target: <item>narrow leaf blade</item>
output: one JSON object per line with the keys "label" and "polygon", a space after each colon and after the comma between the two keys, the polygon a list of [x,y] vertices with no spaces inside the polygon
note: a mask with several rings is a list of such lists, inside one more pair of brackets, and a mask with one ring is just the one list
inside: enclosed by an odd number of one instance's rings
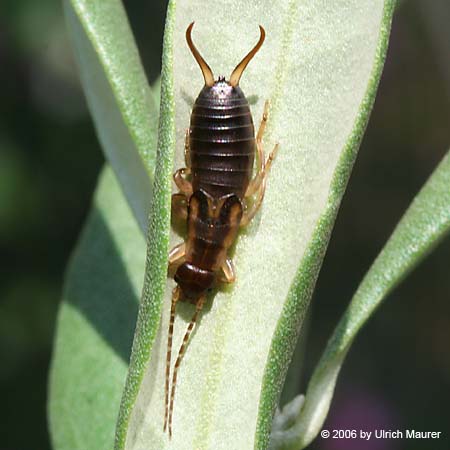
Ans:
{"label": "narrow leaf blade", "polygon": [[171,173],[173,165],[173,151],[175,144],[175,130],[173,80],[173,27],[174,1],[169,1],[164,38],[161,80],[161,101],[158,141],[158,149],[155,173],[154,189],[150,209],[147,245],[147,254],[144,283],[128,375],[122,398],[116,430],[115,448],[124,448],[128,430],[128,425],[133,407],[135,403],[144,373],[145,365],[149,358],[150,353],[158,328],[161,315],[162,299],[166,283],[169,239],[171,190]]}
{"label": "narrow leaf blade", "polygon": [[123,6],[120,0],[104,0],[100,2],[94,2],[87,0],[65,0],[64,7],[70,36],[73,43],[83,86],[88,103],[104,153],[113,168],[142,231],[146,233],[148,215],[156,154],[157,105],[150,91],[139,57]]}
{"label": "narrow leaf blade", "polygon": [[49,419],[54,450],[84,450],[88,449],[109,450],[113,447],[115,425],[126,373],[142,283],[145,257],[145,241],[127,204],[112,171],[109,167],[102,174],[92,210],[71,261],[66,278],[62,303],[58,315],[56,335],[50,373]]}
{"label": "narrow leaf blade", "polygon": [[320,430],[329,408],[337,377],[347,352],[358,332],[382,302],[392,291],[432,250],[450,232],[450,152],[444,158],[412,203],[397,226],[392,235],[365,276],[331,338],[310,380],[304,405],[293,428],[284,434],[285,448],[301,449],[307,446]]}
{"label": "narrow leaf blade", "polygon": [[[119,185],[110,168],[105,169],[96,192],[93,207],[71,260],[65,279],[64,293],[59,313],[49,381],[49,420],[53,447],[57,450],[83,450],[90,448],[109,450],[113,447],[115,427],[130,354],[145,264],[145,240],[142,235],[146,225],[151,182],[154,170],[158,103],[160,84],[156,82],[150,97],[147,86],[121,3],[104,1],[105,10],[80,2],[65,3],[66,11],[78,53],[80,68],[91,109],[105,153],[115,160],[116,172],[121,171],[123,184]],[[128,207],[124,192],[136,200]],[[119,38],[121,49],[111,49]]]}
{"label": "narrow leaf blade", "polygon": [[[228,73],[257,40],[259,22],[266,28],[267,41],[242,78],[241,86],[248,97],[257,97],[253,110],[255,121],[259,121],[265,99],[271,100],[271,112],[265,143],[267,153],[277,141],[281,148],[272,169],[262,212],[239,237],[234,257],[239,278],[233,287],[218,292],[206,308],[181,366],[174,415],[174,434],[171,440],[163,434],[165,358],[172,280],[166,283],[161,326],[156,332],[162,300],[161,282],[166,276],[162,253],[166,248],[166,235],[151,230],[149,240],[158,250],[150,247],[144,292],[130,370],[122,406],[116,449],[173,448],[230,449],[230,438],[236,448],[267,448],[271,419],[295,342],[320,266],[334,220],[371,108],[384,59],[393,6],[391,1],[313,2],[284,1],[276,2],[247,2],[239,4],[239,17],[216,15],[215,4],[192,0],[169,6],[167,45],[173,45],[173,53],[165,46],[166,90],[162,97],[174,102],[165,112],[171,115],[170,127],[176,126],[176,168],[184,166],[182,147],[192,102],[202,85],[202,77],[184,42],[184,33],[189,23],[196,20],[194,40],[216,74]],[[178,347],[192,311],[189,305],[179,306],[174,335],[174,348]],[[168,225],[169,191],[161,191],[163,198],[154,213],[161,215],[160,225]],[[182,239],[173,232],[171,246]],[[169,177],[164,162],[163,177]],[[233,2],[222,5],[232,10]],[[254,33],[248,28],[255,22]]]}

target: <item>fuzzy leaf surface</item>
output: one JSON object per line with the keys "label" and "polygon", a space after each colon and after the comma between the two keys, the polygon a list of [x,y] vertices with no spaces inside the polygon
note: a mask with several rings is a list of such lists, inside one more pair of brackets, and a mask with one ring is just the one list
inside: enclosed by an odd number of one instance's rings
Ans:
{"label": "fuzzy leaf surface", "polygon": [[145,265],[145,240],[111,169],[107,167],[101,177],[92,209],[72,258],[67,272],[62,302],[59,312],[50,375],[49,416],[51,436],[54,450],[110,450],[113,446],[115,425],[127,371]]}
{"label": "fuzzy leaf surface", "polygon": [[147,82],[124,8],[120,0],[104,0],[100,1],[82,0],[64,0],[64,7],[69,34],[72,41],[87,102],[96,127],[97,134],[106,157],[117,175],[119,182],[144,234],[146,233],[154,170],[155,166],[158,109]]}
{"label": "fuzzy leaf surface", "polygon": [[[148,240],[149,246],[144,287],[130,367],[117,428],[116,449],[234,449],[267,448],[273,415],[296,340],[320,267],[334,221],[372,106],[385,55],[393,9],[392,1],[355,0],[346,2],[302,1],[222,2],[221,7],[235,14],[217,14],[215,3],[196,0],[170,2],[167,20],[163,61],[160,133],[156,177]],[[254,122],[259,123],[265,99],[271,102],[270,117],[263,144],[268,153],[278,141],[280,149],[272,168],[262,209],[251,225],[240,234],[233,256],[237,272],[237,281],[233,286],[219,291],[208,301],[180,368],[174,413],[174,433],[171,440],[163,432],[166,341],[173,281],[166,279],[168,249],[183,239],[173,231],[168,242],[170,203],[170,172],[184,165],[183,142],[193,101],[203,85],[202,75],[185,43],[184,31],[192,20],[196,22],[193,33],[194,41],[216,75],[228,75],[259,38],[258,23],[265,27],[268,36],[265,43],[242,77],[241,88],[253,101]],[[193,311],[192,305],[181,304],[177,310],[173,348],[177,350]]]}
{"label": "fuzzy leaf surface", "polygon": [[290,429],[274,434],[272,442],[274,448],[293,449],[298,450],[306,447],[321,429],[329,408],[338,374],[347,353],[358,332],[371,316],[379,305],[406,276],[415,268],[450,231],[450,153],[448,153],[411,204],[384,247],[365,276],[331,338],[310,380],[303,407],[297,417],[295,423]]}
{"label": "fuzzy leaf surface", "polygon": [[[145,235],[156,154],[159,92],[150,92],[123,6],[118,0],[105,0],[99,3],[81,0],[66,1],[64,5],[69,32],[73,43],[86,96],[103,149],[117,176],[108,167],[101,177],[92,209],[69,266],[65,279],[64,293],[59,312],[50,374],[48,410],[53,447],[57,450],[111,449],[114,444],[114,432],[130,354],[145,266]],[[154,89],[159,91],[159,82]]]}

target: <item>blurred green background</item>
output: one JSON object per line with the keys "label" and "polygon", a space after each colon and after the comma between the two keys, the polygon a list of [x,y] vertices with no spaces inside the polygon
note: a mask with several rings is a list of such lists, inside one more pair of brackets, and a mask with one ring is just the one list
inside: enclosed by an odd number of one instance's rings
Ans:
{"label": "blurred green background", "polygon": [[[103,157],[84,101],[65,28],[61,3],[56,0],[2,0],[0,7],[0,247],[1,251],[0,322],[0,450],[50,450],[46,419],[47,378],[55,320],[66,265],[88,211]],[[412,199],[450,145],[450,4],[446,1],[404,0],[397,10],[386,64],[375,106],[336,225],[314,297],[305,360],[305,375],[299,383],[301,392],[327,339],[362,277]],[[346,441],[317,439],[311,448],[318,450],[375,450],[418,449],[448,450],[450,446],[450,242],[449,238],[389,298],[355,342],[342,371],[326,428],[355,429],[414,429],[426,431],[444,431],[444,436],[438,441]],[[149,80],[153,81],[159,72],[165,1],[126,0],[125,4]]]}

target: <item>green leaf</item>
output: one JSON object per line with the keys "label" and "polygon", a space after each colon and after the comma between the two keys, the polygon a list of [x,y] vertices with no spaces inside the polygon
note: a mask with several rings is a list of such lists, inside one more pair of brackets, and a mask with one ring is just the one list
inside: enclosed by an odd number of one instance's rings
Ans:
{"label": "green leaf", "polygon": [[143,278],[145,258],[145,241],[111,170],[107,169],[102,174],[93,207],[71,260],[64,289],[63,299],[58,316],[55,342],[50,375],[49,417],[53,448],[57,450],[110,450],[113,446],[115,424],[128,365],[129,356]]}
{"label": "green leaf", "polygon": [[119,179],[121,186],[143,232],[146,233],[156,151],[157,104],[151,94],[139,57],[121,0],[104,0],[100,1],[80,0],[64,0],[64,7],[70,36],[74,47],[83,86],[100,142],[107,158]]}
{"label": "green leaf", "polygon": [[123,446],[127,433],[128,421],[136,399],[138,389],[141,384],[146,363],[149,358],[151,346],[157,332],[161,315],[161,306],[167,275],[167,255],[169,240],[171,189],[171,173],[173,166],[173,152],[175,144],[175,133],[173,79],[172,73],[173,63],[173,24],[174,2],[169,1],[163,46],[161,82],[160,112],[157,159],[155,174],[154,190],[150,210],[147,249],[147,255],[144,284],[130,362],[130,366],[119,412],[116,434],[115,448]]}
{"label": "green leaf", "polygon": [[[345,2],[308,1],[250,2],[225,2],[220,6],[233,14],[217,14],[217,4],[196,0],[169,4],[163,56],[162,99],[160,135],[144,288],[128,376],[117,427],[116,449],[194,449],[267,448],[273,415],[292,353],[319,270],[333,224],[373,102],[385,55],[393,7],[393,1],[354,0]],[[172,169],[172,152],[176,150],[175,167],[182,167],[184,131],[188,125],[191,103],[203,85],[202,76],[185,43],[184,33],[189,23],[195,20],[193,39],[216,74],[228,74],[258,39],[258,24],[263,24],[267,33],[266,42],[243,76],[241,86],[248,97],[257,98],[252,109],[256,121],[260,121],[264,100],[271,101],[270,119],[264,141],[267,153],[279,141],[280,150],[271,172],[262,212],[239,237],[234,255],[238,278],[234,286],[220,291],[209,300],[180,368],[173,423],[174,433],[171,440],[163,433],[165,362],[168,320],[173,282],[166,279],[170,204],[170,173]],[[178,306],[174,337],[174,350],[178,347],[192,313],[192,305]],[[172,232],[170,242],[171,247],[183,239]]]}
{"label": "green leaf", "polygon": [[321,429],[330,405],[337,377],[345,357],[356,335],[380,304],[392,291],[431,251],[445,236],[450,230],[450,153],[447,154],[409,207],[388,241],[365,276],[331,338],[310,380],[304,405],[297,418],[294,426],[274,437],[275,441],[283,442],[284,446],[275,448],[301,449],[307,446]]}
{"label": "green leaf", "polygon": [[148,87],[122,4],[115,0],[96,2],[74,0],[65,4],[67,19],[88,101],[102,146],[121,183],[120,187],[110,169],[105,170],[98,187],[93,208],[73,256],[66,276],[63,299],[59,313],[50,375],[49,416],[51,436],[55,450],[112,449],[114,440],[115,425],[126,374],[143,278],[145,258],[145,241],[142,233],[146,228],[156,153],[156,133],[158,118],[159,82],[155,83],[153,96]]}

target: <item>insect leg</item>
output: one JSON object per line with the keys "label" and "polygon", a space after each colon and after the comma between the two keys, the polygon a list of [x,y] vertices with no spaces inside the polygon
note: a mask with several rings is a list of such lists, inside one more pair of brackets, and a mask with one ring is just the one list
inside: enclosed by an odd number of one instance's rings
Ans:
{"label": "insect leg", "polygon": [[222,266],[221,265],[222,274],[218,274],[218,281],[222,283],[234,283],[236,278],[235,270],[233,262],[230,258],[226,258],[226,259]]}
{"label": "insect leg", "polygon": [[169,253],[169,261],[168,272],[170,273],[174,273],[176,268],[179,266],[185,256],[185,245],[184,241],[173,248]]}
{"label": "insect leg", "polygon": [[171,207],[172,217],[178,220],[185,221],[188,215],[188,198],[183,193],[177,193],[172,195]]}
{"label": "insect leg", "polygon": [[180,288],[177,286],[174,290],[172,295],[172,299],[170,315],[169,324],[168,335],[168,339],[166,359],[166,365],[165,388],[165,410],[164,427],[164,431],[166,431],[168,418],[169,414],[169,389],[170,369],[171,357],[172,345],[173,333],[175,314],[175,310],[176,304],[179,299],[180,293]]}
{"label": "insect leg", "polygon": [[180,190],[179,194],[183,194],[188,197],[192,194],[192,185],[187,179],[186,181],[185,175],[190,175],[190,152],[189,141],[190,129],[186,129],[185,135],[184,152],[185,162],[187,167],[178,169],[173,175],[173,179],[176,185]]}
{"label": "insect leg", "polygon": [[267,178],[273,161],[278,150],[280,144],[276,144],[273,150],[269,155],[265,163],[263,171],[261,177],[261,181],[257,191],[257,198],[254,204],[248,209],[244,210],[244,211],[240,225],[245,227],[251,221],[259,209],[261,205],[264,198]]}
{"label": "insect leg", "polygon": [[186,166],[189,167],[191,166],[190,154],[189,137],[190,133],[190,129],[188,128],[185,133],[185,138],[184,153]]}
{"label": "insect leg", "polygon": [[178,368],[185,353],[189,338],[197,320],[199,313],[203,306],[205,300],[205,296],[201,296],[196,305],[196,310],[190,322],[186,331],[180,348],[178,354],[174,367],[172,378],[171,394],[170,399],[170,403],[168,415],[168,420],[169,438],[172,434],[172,424],[173,408],[176,385]]}
{"label": "insect leg", "polygon": [[261,142],[263,137],[267,122],[268,118],[269,106],[269,102],[270,101],[266,100],[264,106],[263,114],[256,138],[256,142]]}
{"label": "insect leg", "polygon": [[174,181],[178,188],[179,188],[180,192],[186,196],[188,196],[192,195],[192,186],[191,182],[190,182],[184,178],[184,175],[189,175],[190,173],[190,169],[188,168],[180,168],[174,173],[173,178]]}
{"label": "insect leg", "polygon": [[263,149],[262,141],[268,118],[269,101],[266,101],[264,107],[263,116],[256,136],[257,158],[257,169],[255,177],[250,181],[249,185],[245,194],[246,197],[253,195],[257,191],[261,184],[263,176],[265,164],[264,150]]}

